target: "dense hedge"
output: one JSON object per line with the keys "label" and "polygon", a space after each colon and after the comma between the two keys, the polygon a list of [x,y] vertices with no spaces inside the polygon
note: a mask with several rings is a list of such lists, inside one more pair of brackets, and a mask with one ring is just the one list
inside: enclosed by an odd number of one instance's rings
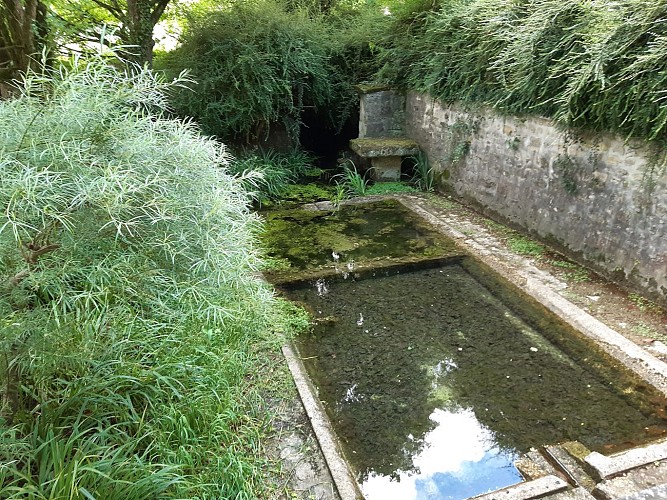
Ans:
{"label": "dense hedge", "polygon": [[445,101],[481,102],[512,113],[535,113],[550,117],[567,126],[622,133],[624,136],[663,141],[667,135],[667,1],[628,0],[621,2],[610,0],[441,0],[434,9],[433,2],[411,2],[413,8],[395,16],[393,25],[385,41],[379,78],[402,87],[426,91]]}

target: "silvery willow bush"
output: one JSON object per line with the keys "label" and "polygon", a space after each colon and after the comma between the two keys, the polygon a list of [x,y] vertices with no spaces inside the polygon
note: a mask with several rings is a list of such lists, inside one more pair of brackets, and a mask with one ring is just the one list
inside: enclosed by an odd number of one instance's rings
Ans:
{"label": "silvery willow bush", "polygon": [[164,92],[169,86],[139,67],[126,71],[96,59],[74,60],[60,70],[27,74],[16,98],[0,103],[0,373],[2,392],[0,428],[0,488],[3,498],[96,498],[100,499],[213,498],[256,498],[260,489],[257,439],[265,422],[247,378],[253,362],[253,343],[262,341],[273,302],[270,292],[253,275],[256,265],[254,232],[258,221],[251,214],[241,180],[226,173],[228,158],[222,145],[201,135],[191,123],[166,118]]}

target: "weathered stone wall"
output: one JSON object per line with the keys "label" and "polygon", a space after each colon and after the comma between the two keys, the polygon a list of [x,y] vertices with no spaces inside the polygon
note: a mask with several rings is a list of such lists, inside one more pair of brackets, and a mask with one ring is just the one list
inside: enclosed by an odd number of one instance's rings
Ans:
{"label": "weathered stone wall", "polygon": [[360,91],[360,105],[359,138],[374,137],[395,137],[403,135],[405,100],[405,96],[390,90],[369,90],[365,91]]}
{"label": "weathered stone wall", "polygon": [[642,144],[629,144],[614,136],[574,137],[559,130],[548,120],[534,117],[522,118],[503,116],[491,110],[467,111],[457,107],[442,105],[423,94],[409,93],[406,102],[406,135],[420,144],[438,173],[441,185],[486,211],[522,227],[555,244],[570,255],[616,280],[624,279],[642,288],[663,304],[667,304],[667,171],[657,168],[649,175],[651,152]]}

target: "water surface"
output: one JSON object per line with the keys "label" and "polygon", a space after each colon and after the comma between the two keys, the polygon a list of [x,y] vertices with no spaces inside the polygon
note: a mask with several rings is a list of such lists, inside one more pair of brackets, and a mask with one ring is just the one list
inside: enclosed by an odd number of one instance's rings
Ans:
{"label": "water surface", "polygon": [[313,332],[298,339],[298,349],[315,384],[367,499],[463,499],[518,482],[522,479],[512,462],[532,447],[577,439],[593,450],[608,452],[635,444],[665,431],[664,422],[653,413],[663,401],[653,400],[649,388],[613,364],[569,328],[512,293],[485,268],[466,258],[436,267],[387,270],[294,284],[285,291],[291,299],[307,304],[316,319]]}

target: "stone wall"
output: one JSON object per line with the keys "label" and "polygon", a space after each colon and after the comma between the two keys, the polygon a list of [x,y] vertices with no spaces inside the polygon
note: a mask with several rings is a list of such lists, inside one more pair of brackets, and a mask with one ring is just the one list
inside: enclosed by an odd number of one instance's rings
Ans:
{"label": "stone wall", "polygon": [[374,137],[395,137],[403,135],[405,100],[405,96],[390,90],[359,86],[360,98],[359,138]]}
{"label": "stone wall", "polygon": [[614,136],[576,137],[559,130],[548,120],[534,117],[522,118],[501,115],[491,110],[467,111],[455,106],[442,105],[423,94],[409,93],[406,102],[406,135],[420,144],[435,168],[441,185],[484,211],[524,228],[555,245],[567,254],[615,280],[625,280],[641,288],[665,306],[667,299],[667,168],[657,168],[649,175],[651,152],[641,144],[629,144]]}

